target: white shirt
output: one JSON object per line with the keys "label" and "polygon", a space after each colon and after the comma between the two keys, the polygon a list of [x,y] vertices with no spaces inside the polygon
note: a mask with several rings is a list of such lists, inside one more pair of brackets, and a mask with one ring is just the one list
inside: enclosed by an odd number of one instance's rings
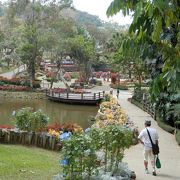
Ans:
{"label": "white shirt", "polygon": [[159,139],[156,129],[149,127],[147,127],[147,129],[146,128],[141,131],[138,137],[138,139],[141,139],[143,141],[145,149],[151,149],[152,147],[152,145],[148,134],[147,130],[148,129],[149,132],[152,140],[155,145],[156,141],[157,140]]}

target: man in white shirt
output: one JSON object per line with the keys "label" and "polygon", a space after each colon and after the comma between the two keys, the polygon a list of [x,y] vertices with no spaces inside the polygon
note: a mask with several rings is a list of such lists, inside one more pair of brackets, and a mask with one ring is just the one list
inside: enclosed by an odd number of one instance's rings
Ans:
{"label": "man in white shirt", "polygon": [[156,176],[155,165],[155,157],[152,152],[152,146],[147,130],[147,128],[149,132],[152,140],[154,144],[158,144],[158,139],[159,139],[156,129],[149,127],[151,126],[151,122],[150,120],[146,120],[145,123],[145,127],[140,133],[138,137],[139,141],[144,145],[144,153],[143,151],[144,156],[144,160],[145,172],[148,174],[149,173],[148,168],[148,159],[152,160],[151,161],[151,163],[153,170],[153,175]]}

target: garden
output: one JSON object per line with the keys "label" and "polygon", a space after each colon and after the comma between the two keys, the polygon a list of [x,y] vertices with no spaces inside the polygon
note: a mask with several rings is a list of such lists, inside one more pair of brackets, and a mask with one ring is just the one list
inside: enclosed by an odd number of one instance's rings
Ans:
{"label": "garden", "polygon": [[31,147],[36,146],[46,149],[60,151],[60,164],[62,171],[53,177],[59,179],[57,178],[72,179],[84,179],[97,178],[102,179],[106,176],[110,177],[114,176],[128,178],[135,177],[135,174],[129,169],[127,164],[121,161],[124,155],[124,150],[132,145],[137,143],[137,139],[138,131],[133,122],[129,121],[126,113],[122,110],[117,101],[117,100],[110,95],[106,94],[104,101],[100,105],[99,111],[94,118],[94,122],[92,126],[84,130],[78,124],[58,124],[58,123],[47,125],[48,117],[40,110],[34,112],[32,108],[24,108],[13,114],[13,116],[15,127],[1,126],[0,131],[0,139],[1,143],[10,144],[23,144]]}
{"label": "garden", "polygon": [[[78,180],[135,179],[135,174],[123,160],[125,150],[138,143],[138,130],[135,124],[128,117],[119,104],[122,97],[144,110],[151,116],[162,129],[174,135],[178,144],[180,145],[180,38],[179,28],[180,4],[177,0],[171,1],[159,0],[153,1],[145,0],[141,1],[121,0],[112,0],[106,11],[107,17],[113,16],[120,12],[125,16],[131,16],[131,23],[122,25],[103,21],[98,16],[89,14],[76,9],[75,1],[69,0],[43,0],[23,1],[5,0],[0,3],[0,99],[0,112],[2,116],[0,128],[0,152],[4,156],[0,160],[0,178],[7,179],[36,179],[40,176],[44,179],[65,179]],[[7,120],[5,115],[9,106],[15,109],[21,102],[16,100],[22,99],[25,104],[12,113],[12,125],[4,125]],[[174,157],[175,148],[168,152],[170,156],[162,154],[169,164],[174,163],[169,157]],[[92,104],[97,106],[93,110],[89,107],[71,106],[72,103]],[[28,98],[31,102],[33,98],[40,102],[38,106],[32,101],[32,107],[26,107]],[[75,121],[75,115],[78,122],[83,121],[84,127],[88,124],[88,128],[83,128]],[[46,112],[52,115],[58,122],[51,121]],[[61,105],[56,101],[69,103],[69,107]],[[117,98],[112,97],[113,91],[117,91]],[[43,106],[51,111],[42,112]],[[54,101],[54,105],[49,101],[46,105],[46,99]],[[90,114],[94,115],[90,118],[84,118]],[[161,146],[169,149],[165,143]],[[124,101],[125,107],[129,102]],[[160,137],[162,143],[165,138]],[[105,94],[110,91],[111,95]],[[61,108],[66,110],[60,112]],[[8,98],[13,100],[8,102]],[[44,101],[39,100],[44,97]]]}

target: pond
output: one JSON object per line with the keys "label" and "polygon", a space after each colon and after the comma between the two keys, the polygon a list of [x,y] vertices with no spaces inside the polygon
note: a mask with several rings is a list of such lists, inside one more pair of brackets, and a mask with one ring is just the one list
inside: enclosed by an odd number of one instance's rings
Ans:
{"label": "pond", "polygon": [[50,120],[49,124],[52,124],[53,122],[66,123],[76,123],[84,128],[86,128],[90,126],[93,122],[90,120],[92,116],[95,116],[98,110],[98,106],[91,106],[77,105],[73,105],[58,103],[47,100],[37,100],[31,99],[33,100],[17,99],[0,99],[0,125],[13,125],[12,120],[12,113],[14,110],[16,111],[24,107],[31,107],[35,109],[35,110],[42,109],[43,112],[50,117],[51,120]]}

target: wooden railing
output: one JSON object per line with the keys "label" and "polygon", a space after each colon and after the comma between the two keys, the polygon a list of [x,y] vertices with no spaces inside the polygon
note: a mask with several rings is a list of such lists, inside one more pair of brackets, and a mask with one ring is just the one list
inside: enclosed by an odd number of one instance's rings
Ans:
{"label": "wooden railing", "polygon": [[148,97],[148,94],[144,93],[142,93],[142,95],[137,98],[134,98],[137,97],[136,95],[136,91],[134,94],[134,97],[133,97],[132,98],[133,101],[132,102],[134,101],[134,104],[136,104],[135,102],[139,103],[140,105],[139,104],[140,108],[141,108],[149,114],[154,118],[155,118],[155,109],[153,105],[150,101]]}
{"label": "wooden railing", "polygon": [[80,93],[64,92],[55,92],[52,90],[46,90],[46,96],[48,96],[56,98],[68,99],[83,100],[98,100],[103,98],[105,93],[106,92],[102,91],[97,93],[87,93],[89,92]]}
{"label": "wooden railing", "polygon": [[154,118],[155,118],[155,109],[151,103],[149,103],[149,101],[144,100],[140,103],[142,103],[142,107],[144,111],[145,111],[149,114]]}

